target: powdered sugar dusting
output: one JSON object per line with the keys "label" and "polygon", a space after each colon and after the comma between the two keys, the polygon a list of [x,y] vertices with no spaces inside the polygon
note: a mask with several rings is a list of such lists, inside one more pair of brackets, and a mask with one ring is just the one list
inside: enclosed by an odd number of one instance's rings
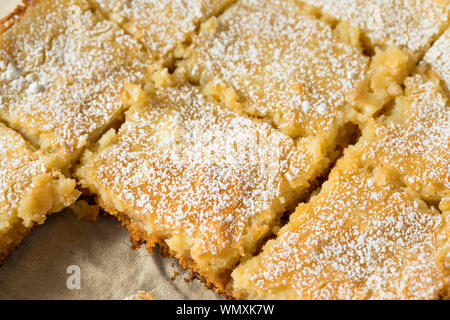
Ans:
{"label": "powdered sugar dusting", "polygon": [[302,1],[321,8],[323,12],[330,14],[340,20],[344,20],[360,27],[375,45],[388,46],[398,46],[414,54],[424,53],[428,46],[439,34],[448,22],[448,14],[449,4],[447,0],[440,1],[430,0],[373,0],[369,1],[363,0],[302,0]]}
{"label": "powdered sugar dusting", "polygon": [[30,188],[32,177],[46,173],[47,169],[42,161],[31,151],[29,147],[20,135],[0,123],[0,233],[9,227],[9,220],[15,217],[17,208],[22,197]]}
{"label": "powdered sugar dusting", "polygon": [[405,183],[426,197],[437,200],[450,195],[450,174],[448,169],[450,165],[450,107],[447,96],[440,90],[438,85],[419,76],[415,76],[406,80],[406,95],[403,100],[399,100],[394,109],[394,117],[386,119],[384,125],[376,126],[375,136],[361,144],[363,160],[381,162],[384,166],[394,168],[399,172]]}
{"label": "powdered sugar dusting", "polygon": [[433,45],[431,49],[427,52],[424,58],[424,62],[431,65],[433,71],[439,74],[444,81],[448,89],[450,90],[450,29],[448,29]]}
{"label": "powdered sugar dusting", "polygon": [[292,136],[302,136],[326,134],[342,121],[345,104],[353,102],[351,97],[356,97],[366,74],[367,60],[357,49],[336,40],[329,25],[317,19],[302,14],[299,7],[294,2],[273,0],[267,1],[243,0],[228,9],[217,20],[217,26],[214,32],[207,30],[194,37],[192,46],[193,56],[179,66],[191,77],[200,79],[201,84],[213,83],[233,88],[238,93],[243,110],[253,115],[270,118],[282,131]]}
{"label": "powdered sugar dusting", "polygon": [[30,21],[22,20],[7,31],[4,35],[0,47],[0,58],[3,66],[0,70],[0,91],[6,107],[0,109],[0,116],[12,127],[19,129],[46,149],[60,152],[66,157],[71,158],[77,153],[125,108],[119,99],[124,82],[139,82],[143,78],[148,58],[139,44],[113,23],[99,20],[92,12],[86,9],[87,5],[84,1],[70,1],[66,4],[60,1],[50,3],[42,2],[35,7],[28,9],[27,14],[34,14],[40,17]]}
{"label": "powdered sugar dusting", "polygon": [[123,300],[155,300],[155,298],[152,293],[141,291],[137,291],[136,293],[130,296],[125,297]]}
{"label": "powdered sugar dusting", "polygon": [[105,0],[95,0],[101,8],[125,27],[131,33],[142,39],[143,43],[151,53],[157,56],[163,56],[187,39],[189,35],[193,33],[200,22],[208,17],[212,14],[217,12],[234,0],[134,0],[130,1],[124,0],[115,1]]}
{"label": "powdered sugar dusting", "polygon": [[[195,258],[200,254],[222,254],[227,249],[240,250],[242,255],[252,248],[258,239],[269,232],[268,225],[273,224],[286,205],[281,198],[292,189],[286,176],[290,174],[290,160],[306,158],[308,153],[297,155],[293,140],[271,128],[268,124],[236,115],[226,109],[207,101],[193,88],[169,89],[163,91],[145,107],[131,109],[127,114],[127,120],[120,130],[118,142],[100,152],[88,167],[93,169],[82,178],[100,189],[104,188],[123,204],[130,216],[160,233],[168,233],[174,236],[183,235],[185,244],[191,243],[186,237],[192,237],[196,241],[189,246]],[[240,258],[233,254],[225,259],[233,261]],[[248,232],[255,233],[248,239]],[[306,167],[309,159],[303,159]]]}
{"label": "powdered sugar dusting", "polygon": [[[446,285],[445,267],[442,261],[438,260],[441,241],[448,227],[440,215],[427,209],[423,203],[419,205],[397,186],[391,183],[379,184],[373,182],[371,174],[356,171],[350,168],[346,171],[336,170],[319,195],[309,203],[299,207],[288,225],[283,228],[278,238],[269,245],[253,264],[247,264],[237,269],[241,275],[249,276],[252,284],[262,297],[277,297],[277,294],[306,299],[360,299],[364,298],[383,299],[423,299],[436,298]],[[250,288],[246,288],[250,292],[254,291]]]}

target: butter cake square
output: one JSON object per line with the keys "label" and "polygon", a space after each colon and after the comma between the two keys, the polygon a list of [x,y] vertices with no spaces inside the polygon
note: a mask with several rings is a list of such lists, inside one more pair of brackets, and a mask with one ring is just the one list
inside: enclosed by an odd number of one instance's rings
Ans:
{"label": "butter cake square", "polygon": [[130,0],[121,0],[117,1],[103,0],[95,0],[98,8],[105,13],[108,18],[118,23],[137,39],[143,43],[151,55],[155,57],[164,57],[172,50],[190,38],[200,23],[212,15],[218,13],[235,0]]}
{"label": "butter cake square", "polygon": [[21,243],[35,225],[42,224],[48,214],[58,211],[74,202],[80,194],[75,188],[76,181],[65,178],[59,171],[53,168],[51,159],[34,150],[19,134],[0,123],[0,264],[6,258],[13,249]]}
{"label": "butter cake square", "polygon": [[122,117],[125,109],[121,99],[122,90],[125,83],[141,81],[146,73],[148,58],[144,50],[136,40],[126,34],[114,23],[100,19],[89,7],[88,3],[82,0],[56,1],[39,1],[29,6],[20,18],[0,36],[0,119],[21,133],[45,151],[59,155],[63,166],[67,165],[78,157],[83,149]]}
{"label": "butter cake square", "polygon": [[233,5],[217,18],[212,18],[203,24],[199,34],[193,37],[192,45],[186,49],[176,71],[176,75],[191,82],[201,84],[205,93],[222,101],[231,109],[264,119],[292,137],[321,136],[327,144],[331,140],[340,126],[354,117],[355,109],[365,114],[365,107],[358,104],[359,99],[366,93],[368,66],[368,60],[360,51],[358,47],[339,41],[330,25],[304,12],[295,1],[285,1],[273,0],[265,1],[243,0]]}
{"label": "butter cake square", "polygon": [[158,242],[188,267],[222,292],[230,293],[229,274],[238,262],[251,256],[261,242],[279,227],[280,217],[286,209],[295,207],[297,201],[326,164],[320,151],[320,145],[312,140],[294,140],[261,121],[238,115],[204,96],[196,88],[184,86],[161,89],[145,103],[134,104],[126,115],[126,121],[117,133],[111,131],[103,137],[94,151],[87,151],[82,160],[82,166],[75,171],[82,185],[96,194],[101,205],[105,210],[123,220],[137,240],[146,240],[148,248]]}
{"label": "butter cake square", "polygon": [[237,267],[233,273],[235,296],[253,299],[430,299],[449,297],[449,269],[450,253],[448,247],[448,238],[450,230],[448,213],[441,214],[396,182],[389,171],[380,167],[372,168],[352,159],[353,155],[349,155],[340,160],[321,190],[309,203],[300,204],[287,225],[280,230],[276,239],[269,241],[264,247],[262,253]]}
{"label": "butter cake square", "polygon": [[397,98],[392,110],[367,126],[363,132],[362,139],[358,145],[362,159],[370,163],[381,164],[385,167],[395,170],[403,183],[429,201],[435,202],[444,211],[450,209],[450,134],[450,108],[448,97],[438,81],[434,81],[421,75],[416,75],[407,79],[405,83],[405,93]]}

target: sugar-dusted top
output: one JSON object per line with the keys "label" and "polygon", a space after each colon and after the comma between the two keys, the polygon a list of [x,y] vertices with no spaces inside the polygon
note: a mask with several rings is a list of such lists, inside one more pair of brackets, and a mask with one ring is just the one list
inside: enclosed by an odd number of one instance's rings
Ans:
{"label": "sugar-dusted top", "polygon": [[153,294],[148,292],[141,291],[137,291],[136,293],[130,296],[125,297],[124,300],[155,300],[155,298]]}
{"label": "sugar-dusted top", "polygon": [[66,160],[77,154],[88,141],[100,133],[124,108],[120,100],[123,83],[137,81],[143,78],[147,58],[141,46],[112,22],[100,20],[90,11],[85,1],[59,1],[41,1],[27,10],[24,16],[1,36],[0,45],[0,117],[12,127],[24,132],[26,136],[47,150],[60,152]]}
{"label": "sugar-dusted top", "polygon": [[430,65],[432,70],[440,76],[444,82],[448,90],[450,90],[450,27],[433,45],[429,51],[426,54],[424,58],[424,62]]}
{"label": "sugar-dusted top", "polygon": [[290,178],[309,174],[312,169],[312,158],[306,149],[297,153],[294,141],[263,122],[236,115],[227,109],[209,101],[195,89],[189,87],[177,88],[167,88],[160,92],[144,107],[133,106],[127,113],[126,121],[119,131],[117,141],[99,152],[91,162],[80,170],[86,173],[82,178],[95,188],[106,191],[114,201],[114,205],[136,221],[140,221],[156,234],[169,234],[183,237],[183,242],[191,251],[192,256],[223,254],[227,249],[240,250],[242,255],[268,232],[269,225],[273,224],[288,200],[284,194],[293,189],[289,186]]}
{"label": "sugar-dusted top", "polygon": [[141,40],[149,51],[157,57],[164,56],[177,46],[185,41],[193,33],[200,22],[213,14],[217,13],[234,0],[134,0],[130,1],[126,0],[113,1],[107,0],[95,0],[102,11],[106,12],[108,16],[124,26],[130,32],[137,38]]}
{"label": "sugar-dusted top", "polygon": [[427,299],[440,297],[448,283],[448,270],[441,259],[445,259],[444,244],[450,230],[448,224],[436,210],[431,210],[421,201],[410,198],[401,188],[390,181],[380,171],[374,174],[356,169],[357,164],[349,162],[347,169],[343,166],[335,169],[319,194],[308,203],[299,206],[287,225],[282,228],[276,240],[270,241],[260,255],[236,269],[233,274],[237,288],[251,294],[250,298],[313,299]]}
{"label": "sugar-dusted top", "polygon": [[355,48],[337,41],[330,26],[314,17],[302,14],[300,7],[293,1],[284,1],[274,0],[266,1],[244,0],[230,7],[213,23],[209,22],[193,40],[192,57],[180,64],[180,69],[191,78],[199,79],[201,84],[223,85],[236,91],[239,97],[239,108],[251,114],[268,118],[284,132],[292,136],[326,135],[343,120],[346,103],[353,103],[360,90],[367,71],[367,59]]}
{"label": "sugar-dusted top", "polygon": [[422,54],[448,23],[448,16],[449,4],[448,0],[333,0],[301,0],[312,5],[320,7],[324,13],[330,14],[340,20],[344,20],[354,25],[358,26],[363,30],[374,45],[379,45],[383,47],[390,46],[397,46],[407,51],[412,54]]}
{"label": "sugar-dusted top", "polygon": [[364,160],[377,162],[387,167],[394,168],[399,172],[405,184],[420,192],[426,197],[437,201],[450,196],[450,106],[448,98],[437,83],[428,80],[418,75],[407,79],[405,95],[398,99],[390,116],[383,119],[383,124],[376,124],[373,129],[374,135],[367,139],[363,139],[360,145]]}

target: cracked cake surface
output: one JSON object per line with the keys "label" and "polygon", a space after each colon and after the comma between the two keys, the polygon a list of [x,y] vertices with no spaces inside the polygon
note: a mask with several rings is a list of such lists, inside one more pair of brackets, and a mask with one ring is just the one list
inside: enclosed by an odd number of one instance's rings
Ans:
{"label": "cracked cake surface", "polygon": [[443,210],[449,206],[448,199],[450,195],[450,108],[448,97],[438,83],[420,75],[416,75],[405,80],[406,89],[404,95],[398,97],[390,113],[378,119],[367,127],[359,144],[361,158],[372,163],[380,163],[395,170],[407,186],[419,193],[428,200],[441,202],[440,206]]}
{"label": "cracked cake surface", "polygon": [[350,118],[354,107],[365,89],[368,69],[368,59],[362,55],[359,49],[338,40],[330,26],[311,15],[305,14],[294,1],[281,1],[275,0],[265,1],[243,0],[230,7],[220,16],[203,23],[199,34],[193,37],[192,45],[183,53],[185,59],[181,60],[176,72],[204,88],[204,92],[223,101],[230,109],[266,119],[272,123],[283,132],[293,137],[320,136],[327,140],[343,122]]}
{"label": "cracked cake surface", "polygon": [[346,21],[353,25],[358,26],[365,34],[371,45],[384,47],[395,46],[404,50],[416,58],[419,58],[429,47],[433,40],[435,40],[448,24],[449,10],[449,1],[445,0],[372,0],[368,1],[364,0],[300,0],[300,2],[304,2],[320,8],[323,13],[332,15],[336,19]]}
{"label": "cracked cake surface", "polygon": [[188,87],[162,89],[144,105],[135,105],[127,112],[126,121],[117,133],[111,132],[94,153],[87,153],[77,173],[83,185],[98,195],[106,211],[124,213],[151,236],[164,241],[177,257],[190,257],[200,273],[212,279],[233,268],[235,264],[252,253],[262,239],[278,227],[280,216],[308,186],[322,166],[320,150],[316,143],[309,141],[295,141],[264,122],[237,115],[201,94],[199,89]]}
{"label": "cracked cake surface", "polygon": [[449,274],[448,265],[450,257],[448,246],[448,238],[450,230],[448,213],[443,215],[410,193],[389,177],[391,173],[381,168],[370,170],[359,165],[349,157],[343,157],[321,190],[309,203],[301,204],[290,218],[289,223],[280,230],[276,239],[268,242],[260,255],[239,266],[233,273],[234,285],[237,296],[250,298],[285,299],[430,299],[448,296]]}
{"label": "cracked cake surface", "polygon": [[200,23],[210,16],[218,13],[229,4],[236,0],[127,0],[120,0],[116,1],[104,0],[93,0],[97,5],[111,20],[115,21],[121,25],[131,34],[142,42],[153,57],[163,57],[166,55],[178,45],[186,41],[194,32]]}
{"label": "cracked cake surface", "polygon": [[233,273],[235,295],[253,298],[292,299],[432,299],[449,297],[449,279],[450,248],[448,238],[450,234],[449,217],[449,166],[450,162],[449,137],[449,110],[448,98],[438,83],[418,74],[405,80],[406,89],[404,95],[398,97],[391,111],[366,126],[358,143],[349,148],[333,170],[318,194],[307,203],[299,205],[287,225],[280,230],[276,239],[267,243],[260,255],[241,265]]}
{"label": "cracked cake surface", "polygon": [[433,45],[430,49],[426,54],[423,60],[424,63],[430,65],[431,72],[435,72],[443,81],[447,89],[450,90],[450,32],[450,27]]}
{"label": "cracked cake surface", "polygon": [[0,123],[0,263],[19,244],[30,231],[33,226],[44,222],[48,214],[59,211],[64,207],[73,203],[80,194],[75,188],[76,182],[63,176],[60,171],[52,167],[52,161],[33,149],[19,134]]}
{"label": "cracked cake surface", "polygon": [[123,85],[127,82],[138,82],[144,78],[148,56],[134,39],[127,35],[113,23],[100,19],[90,10],[87,1],[75,0],[66,1],[39,1],[28,8],[21,18],[0,36],[0,119],[23,134],[36,145],[49,152],[59,154],[63,165],[67,165],[79,156],[84,147],[101,135],[106,128],[123,115],[124,107],[121,98]]}

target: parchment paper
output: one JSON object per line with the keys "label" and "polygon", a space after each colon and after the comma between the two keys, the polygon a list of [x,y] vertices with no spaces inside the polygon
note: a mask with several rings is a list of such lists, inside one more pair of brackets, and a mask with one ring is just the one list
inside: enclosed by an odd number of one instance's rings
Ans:
{"label": "parchment paper", "polygon": [[[175,259],[161,258],[157,251],[152,255],[143,247],[137,250],[131,250],[128,231],[110,217],[101,217],[95,222],[80,219],[67,208],[64,212],[51,215],[43,225],[38,227],[12,255],[8,258],[0,269],[0,299],[122,299],[139,291],[151,292],[158,299],[216,299],[221,298],[210,290],[206,290],[201,282],[197,280],[186,282],[188,272],[182,271]],[[19,1],[15,0],[0,0],[0,18],[12,11]],[[80,289],[77,289],[77,282],[72,280],[75,273],[73,268],[80,270]],[[170,280],[176,273],[180,273],[174,281]]]}
{"label": "parchment paper", "polygon": [[[122,299],[135,293],[140,290],[153,293],[157,299],[209,299],[220,298],[214,292],[205,289],[202,283],[197,280],[187,282],[183,279],[188,279],[188,272],[182,271],[175,259],[160,257],[158,252],[151,254],[143,247],[136,250],[131,250],[128,231],[110,217],[101,217],[96,221],[80,220],[69,208],[48,218],[44,225],[38,227],[26,241],[8,258],[0,269],[0,299]],[[69,266],[78,266],[80,271],[81,289],[68,289],[67,281],[73,273],[67,273]],[[171,279],[176,272],[180,273],[173,282]]]}

